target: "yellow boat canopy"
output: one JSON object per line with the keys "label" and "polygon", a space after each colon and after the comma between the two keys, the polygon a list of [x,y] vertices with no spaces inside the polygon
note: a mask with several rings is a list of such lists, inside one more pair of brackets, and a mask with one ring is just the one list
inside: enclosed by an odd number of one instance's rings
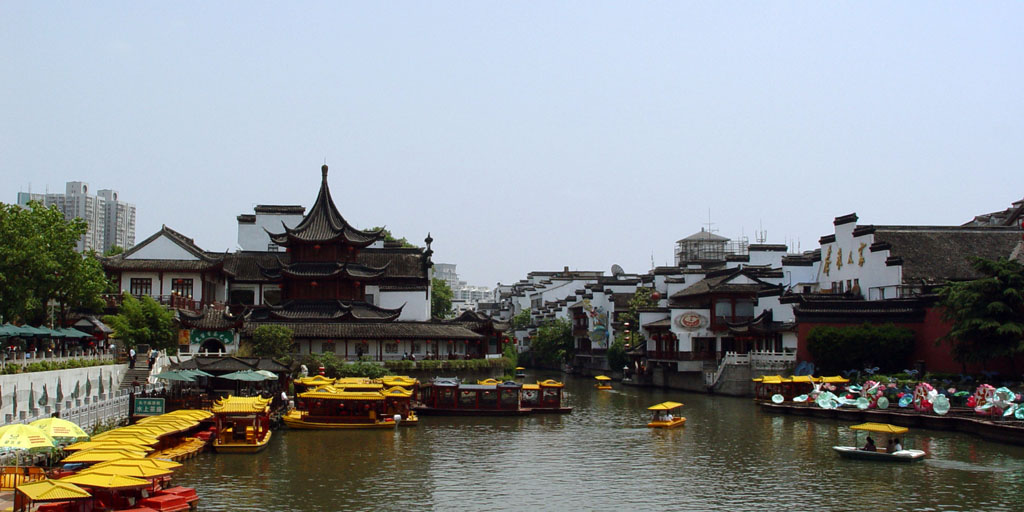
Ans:
{"label": "yellow boat canopy", "polygon": [[45,479],[39,481],[23,484],[17,487],[17,491],[25,495],[29,500],[36,501],[55,501],[88,498],[93,497],[90,493],[74,484],[69,482],[65,482],[54,480]]}
{"label": "yellow boat canopy", "polygon": [[216,414],[249,414],[269,412],[271,399],[257,396],[253,397],[245,397],[230,396],[220,399],[212,406],[211,411]]}
{"label": "yellow boat canopy", "polygon": [[79,474],[88,474],[117,475],[138,478],[156,478],[166,476],[172,474],[173,470],[164,468],[150,467],[138,465],[110,465],[99,467],[91,467],[79,472]]}
{"label": "yellow boat canopy", "polygon": [[528,390],[538,390],[540,389],[540,385],[538,384],[523,384],[521,389]]}
{"label": "yellow boat canopy", "polygon": [[111,439],[103,441],[101,440],[95,441],[85,441],[72,444],[64,447],[64,452],[71,452],[83,450],[98,449],[118,450],[121,449],[139,450],[150,451],[149,446],[131,439]]}
{"label": "yellow boat canopy", "polygon": [[479,380],[478,379],[477,384],[482,385],[494,385],[501,384],[501,381],[491,378],[487,378],[489,379]]}
{"label": "yellow boat canopy", "polygon": [[384,400],[384,395],[379,391],[349,391],[336,388],[333,386],[323,386],[312,391],[308,391],[298,395],[302,398],[323,399],[350,400]]}
{"label": "yellow boat canopy", "polygon": [[788,378],[778,375],[772,376],[763,376],[760,381],[754,379],[755,382],[761,382],[764,384],[779,384],[793,382]]}
{"label": "yellow boat canopy", "polygon": [[660,403],[652,406],[648,407],[648,410],[670,410],[678,408],[683,406],[684,404],[676,402],[667,401],[667,402]]}
{"label": "yellow boat canopy", "polygon": [[381,392],[384,396],[391,397],[412,397],[412,390],[407,390],[398,386],[396,386]]}
{"label": "yellow boat canopy", "polygon": [[130,444],[149,446],[159,444],[160,441],[155,437],[139,433],[110,431],[109,432],[92,437],[93,442],[124,441]]}
{"label": "yellow boat canopy", "polygon": [[397,386],[406,387],[406,388],[415,386],[418,382],[417,379],[407,376],[386,376],[380,379],[380,382],[386,386],[390,387]]}
{"label": "yellow boat canopy", "polygon": [[612,380],[611,378],[604,375],[600,375],[595,377],[595,379],[599,381],[608,381]]}
{"label": "yellow boat canopy", "polygon": [[89,487],[108,489],[137,488],[149,486],[150,482],[148,480],[118,475],[88,474],[84,473],[79,473],[59,480],[59,481],[72,484]]}
{"label": "yellow boat canopy", "polygon": [[860,430],[879,433],[894,434],[902,434],[908,432],[909,428],[889,424],[877,423],[872,423],[870,422],[852,426],[849,429],[856,430]]}
{"label": "yellow boat canopy", "polygon": [[135,465],[152,467],[160,469],[176,469],[182,467],[182,464],[170,460],[153,458],[123,458],[105,462],[98,463],[93,466],[95,468],[116,465]]}
{"label": "yellow boat canopy", "polygon": [[63,459],[61,462],[66,463],[78,462],[85,463],[92,463],[110,461],[130,457],[145,457],[147,453],[143,451],[121,450],[105,450],[92,449],[77,452]]}
{"label": "yellow boat canopy", "polygon": [[795,383],[813,383],[818,381],[821,379],[808,375],[802,375],[800,376],[795,376],[791,377],[791,381]]}
{"label": "yellow boat canopy", "polygon": [[539,385],[545,387],[560,387],[558,388],[565,387],[563,383],[552,379],[548,379],[543,381],[538,382]]}
{"label": "yellow boat canopy", "polygon": [[847,383],[851,381],[846,378],[839,376],[831,376],[829,377],[821,377],[821,382],[828,383]]}
{"label": "yellow boat canopy", "polygon": [[296,383],[309,387],[318,387],[320,386],[334,384],[335,380],[321,375],[315,375],[315,376],[298,379],[295,380]]}
{"label": "yellow boat canopy", "polygon": [[516,366],[518,367],[515,367],[515,370],[519,371],[520,370],[525,370],[525,368],[520,366]]}

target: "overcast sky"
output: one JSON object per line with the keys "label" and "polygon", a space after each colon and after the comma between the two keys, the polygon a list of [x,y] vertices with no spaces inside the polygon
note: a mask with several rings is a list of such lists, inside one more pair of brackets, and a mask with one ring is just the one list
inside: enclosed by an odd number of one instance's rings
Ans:
{"label": "overcast sky", "polygon": [[380,225],[419,244],[431,232],[437,262],[455,263],[463,279],[481,286],[515,282],[534,270],[605,270],[616,263],[639,274],[672,261],[673,243],[708,224],[730,239],[767,230],[767,242],[813,250],[836,216],[857,212],[862,224],[960,224],[981,213],[1005,209],[1024,196],[1024,3],[1016,2],[289,2],[2,2],[0,8],[0,201],[14,203],[18,191],[63,191],[65,181],[87,181],[93,189],[112,188],[137,206],[137,242],[167,224],[214,252],[237,248],[236,216],[259,204],[313,204],[326,158],[335,204],[360,229]]}

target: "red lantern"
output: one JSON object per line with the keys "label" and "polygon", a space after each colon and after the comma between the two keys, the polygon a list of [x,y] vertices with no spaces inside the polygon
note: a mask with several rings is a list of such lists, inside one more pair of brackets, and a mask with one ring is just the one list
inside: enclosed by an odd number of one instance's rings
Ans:
{"label": "red lantern", "polygon": [[318,251],[322,248],[321,247],[319,244],[317,244],[313,246],[314,249]]}
{"label": "red lantern", "polygon": [[652,301],[659,301],[661,298],[661,294],[658,292],[656,291],[652,293],[650,297]]}
{"label": "red lantern", "polygon": [[318,282],[316,281],[312,281],[311,284],[312,287],[316,287],[318,286]]}

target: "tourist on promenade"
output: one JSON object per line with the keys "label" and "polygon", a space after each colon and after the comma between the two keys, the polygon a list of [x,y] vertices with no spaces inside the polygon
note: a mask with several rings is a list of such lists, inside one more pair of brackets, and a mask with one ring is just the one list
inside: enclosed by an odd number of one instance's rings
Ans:
{"label": "tourist on promenade", "polygon": [[134,370],[135,366],[135,362],[136,352],[134,348],[130,348],[129,353],[129,368]]}

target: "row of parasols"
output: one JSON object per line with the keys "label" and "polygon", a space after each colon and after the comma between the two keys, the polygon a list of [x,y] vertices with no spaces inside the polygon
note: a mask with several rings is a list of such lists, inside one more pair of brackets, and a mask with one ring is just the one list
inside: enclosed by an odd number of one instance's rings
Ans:
{"label": "row of parasols", "polygon": [[[40,397],[36,398],[34,383],[30,383],[28,401],[29,409],[39,406],[45,406],[51,403],[51,398],[46,384],[44,382]],[[81,381],[76,382],[73,390],[70,395],[71,400],[91,396],[93,387],[92,381],[86,377],[84,386]],[[96,381],[99,394],[104,394],[107,389],[113,390],[113,372],[108,372],[107,382],[104,386],[103,371],[101,367]],[[65,398],[62,381],[58,376],[55,394],[52,400],[54,404],[63,402]],[[16,384],[12,396],[12,414],[16,415],[18,410],[18,390]],[[0,409],[4,403],[2,390],[0,390]]]}
{"label": "row of parasols", "polygon": [[48,450],[55,448],[61,444],[71,443],[90,439],[89,435],[73,422],[59,418],[44,418],[28,424],[11,424],[0,427],[0,453]]}
{"label": "row of parasols", "polygon": [[267,370],[246,370],[238,371],[222,375],[214,375],[204,371],[196,369],[181,369],[179,370],[171,370],[153,375],[154,378],[168,381],[189,382],[195,382],[196,377],[212,377],[229,380],[254,382],[258,382],[270,380],[277,380],[278,376],[274,373]]}
{"label": "row of parasols", "polygon": [[34,327],[28,325],[18,326],[8,323],[0,325],[0,338],[7,337],[31,337],[81,339],[93,338],[92,335],[78,330],[74,328],[64,328],[52,329],[44,326]]}

